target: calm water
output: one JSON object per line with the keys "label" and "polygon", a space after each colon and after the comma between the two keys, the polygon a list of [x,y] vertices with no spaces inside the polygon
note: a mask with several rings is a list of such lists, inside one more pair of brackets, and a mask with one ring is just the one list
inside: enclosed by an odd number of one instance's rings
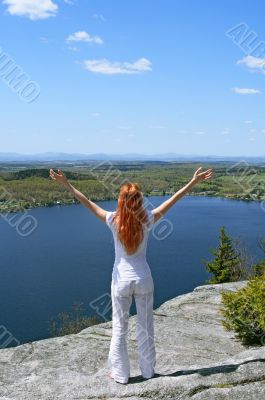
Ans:
{"label": "calm water", "polygon": [[[29,237],[22,237],[0,217],[1,252],[0,257],[0,324],[10,331],[21,343],[50,337],[48,320],[64,311],[70,311],[74,302],[82,302],[87,315],[94,315],[95,311],[88,303],[102,295],[102,303],[98,307],[103,311],[110,293],[111,276],[114,257],[114,249],[110,230],[82,205],[74,205],[34,209],[29,211],[38,221],[38,228]],[[147,256],[153,276],[155,287],[155,308],[165,301],[178,295],[191,291],[195,287],[204,283],[209,276],[201,259],[212,259],[209,248],[217,246],[220,226],[224,225],[230,235],[241,238],[249,250],[257,259],[263,256],[256,239],[264,234],[265,213],[258,203],[215,198],[186,196],[168,212],[167,217],[174,224],[174,230],[166,240],[158,241],[150,234]],[[114,200],[99,203],[107,210],[113,210],[117,207]],[[154,206],[160,204],[167,197],[154,197],[149,199]],[[136,313],[134,301],[130,314]],[[105,315],[110,317],[110,312]]]}

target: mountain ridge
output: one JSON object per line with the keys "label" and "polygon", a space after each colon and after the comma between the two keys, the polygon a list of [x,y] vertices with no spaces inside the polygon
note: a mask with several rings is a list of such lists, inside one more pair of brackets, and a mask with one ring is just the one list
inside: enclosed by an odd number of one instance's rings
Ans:
{"label": "mountain ridge", "polygon": [[231,156],[209,155],[190,154],[168,153],[156,153],[152,154],[130,153],[123,154],[101,153],[93,153],[89,154],[79,153],[53,152],[47,152],[31,154],[18,153],[14,152],[0,152],[0,162],[31,162],[38,161],[42,162],[49,161],[107,161],[105,160],[114,161],[190,161],[221,162],[225,161],[236,162],[244,161],[253,163],[258,162],[265,163],[265,156]]}

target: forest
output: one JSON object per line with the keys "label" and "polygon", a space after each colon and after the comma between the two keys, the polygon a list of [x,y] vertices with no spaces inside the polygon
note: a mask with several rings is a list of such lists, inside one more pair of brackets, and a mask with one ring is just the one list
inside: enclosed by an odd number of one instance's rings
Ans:
{"label": "forest", "polygon": [[144,196],[165,195],[173,194],[191,179],[195,170],[201,165],[204,169],[213,168],[213,176],[211,180],[203,182],[192,189],[189,195],[214,196],[245,200],[265,200],[265,165],[249,165],[243,161],[236,164],[225,162],[217,162],[209,164],[204,163],[156,162],[107,162],[67,163],[58,165],[36,164],[37,165],[0,164],[0,213],[13,212],[35,207],[77,203],[76,199],[63,187],[49,178],[49,169],[53,168],[56,172],[59,167],[72,184],[89,198],[94,201],[116,199],[118,194],[120,184],[125,181],[133,181],[139,183]]}

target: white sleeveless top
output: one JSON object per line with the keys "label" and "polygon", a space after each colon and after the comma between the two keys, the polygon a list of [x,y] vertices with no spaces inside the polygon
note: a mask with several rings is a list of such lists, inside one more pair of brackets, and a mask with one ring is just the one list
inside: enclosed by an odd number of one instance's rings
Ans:
{"label": "white sleeveless top", "polygon": [[143,232],[144,234],[143,239],[135,253],[129,256],[119,239],[117,233],[116,223],[112,220],[116,212],[107,212],[106,219],[106,223],[111,230],[113,235],[115,250],[115,259],[112,274],[112,279],[116,281],[126,281],[130,280],[143,279],[151,276],[151,271],[146,259],[146,252],[148,237],[151,230],[154,224],[154,215],[152,211],[147,210],[148,221],[143,227]]}

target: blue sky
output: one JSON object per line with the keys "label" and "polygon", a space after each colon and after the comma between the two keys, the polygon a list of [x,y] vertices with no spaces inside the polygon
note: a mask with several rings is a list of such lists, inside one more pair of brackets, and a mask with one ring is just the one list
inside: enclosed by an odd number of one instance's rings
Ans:
{"label": "blue sky", "polygon": [[[264,116],[265,76],[263,66],[265,59],[265,27],[264,23],[265,5],[263,0],[248,2],[233,0],[212,1],[208,0],[137,0],[131,1],[109,0],[5,0],[0,2],[0,61],[1,151],[29,153],[52,151],[91,153],[143,153],[148,154],[174,152],[181,154],[264,156],[265,140],[265,120]],[[5,76],[3,60],[9,58],[16,67],[40,88],[39,96],[31,102],[25,100],[20,92],[13,89]],[[241,24],[238,31],[226,32]],[[249,33],[253,41],[247,39]],[[245,46],[241,43],[245,37]]]}

